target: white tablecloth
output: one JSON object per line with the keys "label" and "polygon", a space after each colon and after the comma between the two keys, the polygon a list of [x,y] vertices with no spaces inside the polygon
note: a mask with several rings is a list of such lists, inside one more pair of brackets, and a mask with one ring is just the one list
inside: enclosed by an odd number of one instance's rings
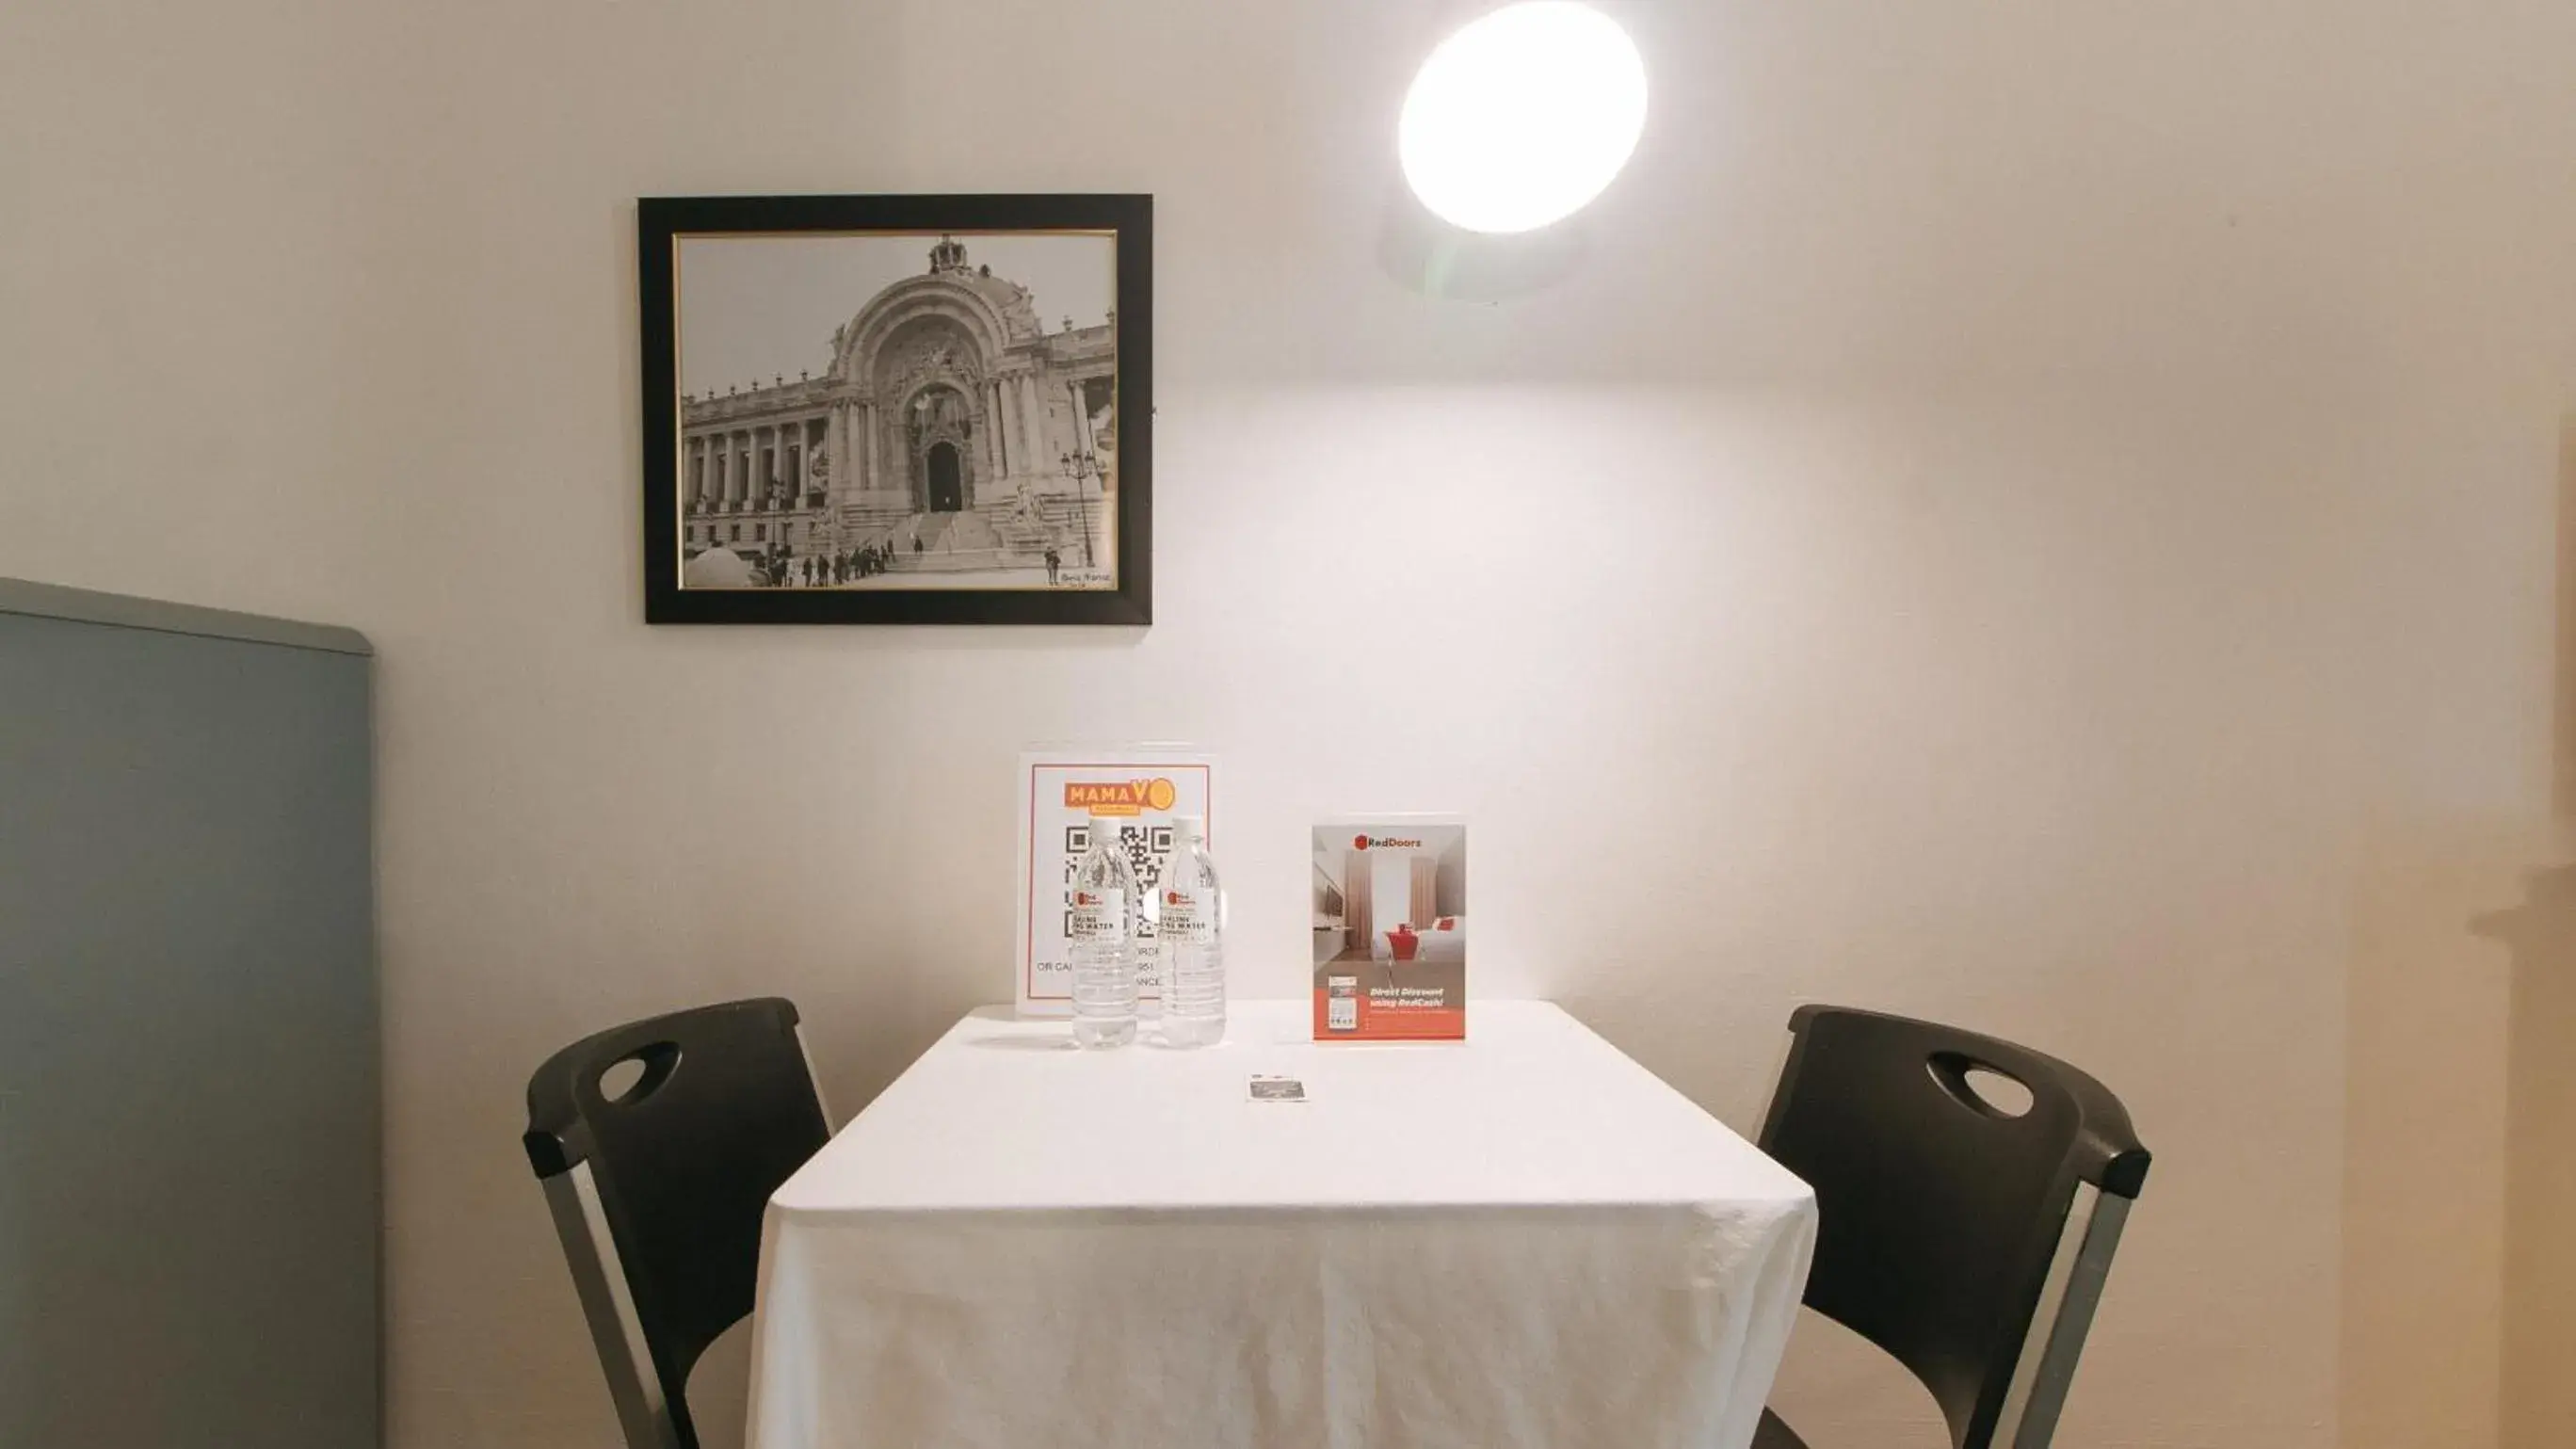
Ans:
{"label": "white tablecloth", "polygon": [[[1310,1044],[1308,1003],[1237,1003],[1227,1043],[1203,1050],[1072,1051],[1065,1026],[981,1012],[963,1021],[778,1191],[769,1215],[755,1334],[750,1445],[761,1449],[1635,1449],[1741,1449],[1750,1438],[1793,1322],[1813,1243],[1815,1202],[1802,1182],[1558,1009],[1536,1001],[1475,1004],[1466,1044]],[[1305,1103],[1250,1101],[1253,1073],[1302,1079]]]}

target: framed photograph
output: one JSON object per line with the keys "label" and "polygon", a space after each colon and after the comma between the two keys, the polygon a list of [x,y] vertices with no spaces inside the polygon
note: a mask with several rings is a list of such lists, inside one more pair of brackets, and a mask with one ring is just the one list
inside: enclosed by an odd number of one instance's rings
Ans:
{"label": "framed photograph", "polygon": [[646,620],[652,623],[1143,624],[1151,623],[1151,198],[1142,194],[647,198],[639,202]]}

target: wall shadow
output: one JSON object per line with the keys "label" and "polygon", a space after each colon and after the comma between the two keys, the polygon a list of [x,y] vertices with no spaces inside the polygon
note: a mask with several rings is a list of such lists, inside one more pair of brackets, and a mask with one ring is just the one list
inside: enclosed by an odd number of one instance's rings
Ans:
{"label": "wall shadow", "polygon": [[2557,464],[2551,819],[2411,818],[2376,821],[2363,840],[2345,988],[2346,1082],[2338,1442],[2342,1449],[2564,1449],[2576,1436],[2576,1232],[2576,1002],[2576,758],[2576,414],[2562,423]]}
{"label": "wall shadow", "polygon": [[2509,1031],[2511,971],[2504,951],[2463,929],[2464,923],[2513,900],[2518,877],[2545,848],[2546,828],[2535,821],[2518,830],[2488,818],[2408,818],[2375,823],[2365,839],[2357,878],[2345,988],[2345,1082],[2337,1416],[2339,1449],[2497,1449],[2509,1091],[2502,1049]]}
{"label": "wall shadow", "polygon": [[2513,961],[2506,1058],[2505,1195],[2498,1442],[2506,1449],[2529,1449],[2576,1444],[2576,1377],[2567,1368],[2576,1351],[2576,1183],[2576,865],[2531,873],[2522,904],[2480,920],[2477,930],[2508,945]]}
{"label": "wall shadow", "polygon": [[[2477,923],[2479,932],[2507,943],[2513,958],[2507,1058],[2507,1167],[2500,1428],[2504,1449],[2576,1444],[2576,1321],[2576,1149],[2576,866],[2563,865],[2530,874],[2521,905]],[[2556,688],[2554,804],[2561,821],[2576,816],[2576,413],[2562,419],[2558,457]]]}

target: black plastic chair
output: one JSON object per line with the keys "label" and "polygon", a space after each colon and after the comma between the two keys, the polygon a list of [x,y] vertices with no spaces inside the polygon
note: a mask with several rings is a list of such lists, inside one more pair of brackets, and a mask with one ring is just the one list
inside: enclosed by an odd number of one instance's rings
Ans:
{"label": "black plastic chair", "polygon": [[[698,1449],[699,1439],[684,1398],[689,1372],[711,1342],[753,1308],[763,1218],[770,1195],[829,1139],[829,1127],[791,1002],[765,998],[706,1007],[641,1021],[595,1034],[555,1054],[531,1077],[524,1147],[549,1202],[630,1449]],[[630,1061],[641,1074],[611,1096],[602,1078]]]}
{"label": "black plastic chair", "polygon": [[[2150,1160],[2119,1101],[2092,1077],[2054,1058],[1999,1040],[1929,1023],[1850,1009],[1807,1005],[1791,1017],[1792,1046],[1761,1133],[1761,1147],[1811,1185],[1819,1198],[1819,1235],[1804,1304],[1862,1335],[1903,1363],[1939,1402],[1956,1449],[2045,1449],[2054,1430],[2130,1205],[2140,1193]],[[1981,1094],[1969,1074],[1982,1069],[2018,1083],[2031,1100],[2019,1114]],[[1766,1410],[1754,1449],[1804,1449],[1798,1435]]]}

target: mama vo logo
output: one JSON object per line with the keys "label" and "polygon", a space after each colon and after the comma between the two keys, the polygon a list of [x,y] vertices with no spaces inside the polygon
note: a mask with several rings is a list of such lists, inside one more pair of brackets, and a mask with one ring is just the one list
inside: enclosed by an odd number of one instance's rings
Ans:
{"label": "mama vo logo", "polygon": [[1168,811],[1177,803],[1177,787],[1168,776],[1110,782],[1088,781],[1070,781],[1065,784],[1063,803],[1067,808],[1085,810],[1095,816],[1137,816],[1145,810]]}

